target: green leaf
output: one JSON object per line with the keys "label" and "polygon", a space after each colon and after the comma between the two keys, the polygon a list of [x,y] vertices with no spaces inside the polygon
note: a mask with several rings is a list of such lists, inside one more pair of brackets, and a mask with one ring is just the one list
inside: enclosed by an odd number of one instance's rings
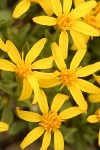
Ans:
{"label": "green leaf", "polygon": [[13,120],[13,113],[11,108],[9,104],[5,107],[4,108],[2,113],[2,117],[1,120],[9,124],[11,124]]}
{"label": "green leaf", "polygon": [[23,121],[19,121],[12,123],[12,125],[10,127],[10,128],[8,132],[9,134],[14,136],[15,135],[16,135],[26,128],[27,126],[27,122]]}

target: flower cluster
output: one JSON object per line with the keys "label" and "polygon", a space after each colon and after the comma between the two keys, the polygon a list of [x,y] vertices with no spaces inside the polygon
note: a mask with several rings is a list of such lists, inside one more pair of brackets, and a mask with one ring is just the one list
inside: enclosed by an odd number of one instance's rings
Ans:
{"label": "flower cluster", "polygon": [[[40,54],[45,46],[47,39],[42,37],[39,41],[34,44],[27,54],[24,54],[24,51],[20,52],[10,39],[5,42],[0,38],[0,48],[6,55],[7,53],[7,58],[0,58],[0,70],[6,71],[13,72],[17,78],[19,78],[22,83],[22,88],[21,93],[19,97],[19,101],[24,101],[28,99],[33,98],[32,102],[33,106],[37,103],[39,107],[42,114],[36,112],[28,111],[23,110],[18,107],[16,109],[17,116],[22,119],[26,121],[34,123],[38,123],[38,127],[35,128],[27,134],[25,138],[22,142],[20,146],[23,150],[25,148],[36,140],[43,134],[43,141],[40,150],[46,150],[50,144],[51,140],[51,133],[54,133],[54,150],[64,150],[64,139],[60,129],[65,121],[76,116],[83,113],[87,113],[88,108],[88,104],[86,100],[83,92],[89,93],[88,98],[90,102],[95,103],[100,102],[100,88],[90,81],[86,77],[93,75],[94,79],[100,84],[100,76],[93,73],[100,70],[100,61],[85,66],[81,66],[80,64],[88,50],[87,45],[89,37],[100,37],[100,2],[93,1],[90,0],[86,2],[83,0],[74,0],[75,9],[72,8],[72,0],[62,0],[64,1],[56,0],[22,0],[16,6],[13,13],[13,17],[17,19],[18,18],[28,11],[31,5],[40,5],[46,15],[38,16],[32,18],[33,22],[42,25],[50,26],[54,26],[54,29],[59,33],[58,37],[57,42],[53,41],[51,45],[51,56],[44,58],[40,59]],[[49,108],[49,98],[47,98],[45,93],[42,89],[46,89],[50,90],[50,88],[55,86],[60,88],[55,95],[52,101],[50,109]],[[69,95],[71,95],[77,106],[73,106],[67,107],[63,110],[59,112],[65,101],[69,99]],[[70,40],[71,38],[76,50],[75,54],[72,59],[69,66],[69,57],[71,52],[68,53]],[[91,123],[100,122],[100,110],[98,110],[95,115],[89,116],[87,120]],[[0,122],[0,131],[4,131],[8,130],[8,126],[6,123]],[[64,86],[66,94],[61,94]],[[99,147],[100,145],[100,130],[99,132]]]}

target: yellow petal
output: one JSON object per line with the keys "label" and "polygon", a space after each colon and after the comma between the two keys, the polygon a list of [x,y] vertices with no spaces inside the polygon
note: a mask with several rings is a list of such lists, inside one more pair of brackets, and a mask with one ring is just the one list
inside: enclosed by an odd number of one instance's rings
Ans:
{"label": "yellow petal", "polygon": [[79,65],[83,58],[86,53],[86,50],[81,50],[77,51],[71,62],[70,67],[70,69],[75,70]]}
{"label": "yellow petal", "polygon": [[100,93],[100,88],[99,88],[91,83],[85,80],[81,79],[78,78],[77,80],[77,84],[80,90],[81,90],[88,93]]}
{"label": "yellow petal", "polygon": [[39,126],[40,127],[37,127],[27,134],[23,141],[22,141],[21,145],[20,145],[22,149],[23,149],[32,143],[40,137],[44,132],[44,131],[43,127]]}
{"label": "yellow petal", "polygon": [[28,78],[24,78],[23,81],[23,85],[21,94],[19,100],[22,101],[27,99],[31,97],[32,92],[32,88],[27,79]]}
{"label": "yellow petal", "polygon": [[3,122],[0,122],[0,132],[5,131],[7,131],[9,127],[9,125]]}
{"label": "yellow petal", "polygon": [[20,62],[21,60],[21,58],[19,52],[15,46],[11,41],[7,40],[6,44],[8,48],[8,51],[7,52],[11,60],[16,64]]}
{"label": "yellow petal", "polygon": [[43,38],[40,40],[36,43],[35,43],[26,56],[25,61],[25,62],[30,63],[31,63],[35,60],[42,50],[46,42],[46,38]]}
{"label": "yellow petal", "polygon": [[49,109],[48,106],[47,98],[43,90],[40,90],[39,95],[38,101],[39,107],[40,108],[42,113],[45,114],[47,114]]}
{"label": "yellow petal", "polygon": [[74,0],[74,3],[75,7],[76,7],[81,4],[85,2],[85,0]]}
{"label": "yellow petal", "polygon": [[72,11],[70,15],[73,19],[77,19],[84,16],[88,13],[91,11],[89,10],[91,10],[95,7],[97,3],[93,0],[91,1],[85,2],[79,5],[73,10]]}
{"label": "yellow petal", "polygon": [[81,91],[80,90],[76,85],[70,86],[70,89],[69,89],[71,93],[72,96],[80,108],[85,112],[86,112],[87,108],[87,103],[84,98]]}
{"label": "yellow petal", "polygon": [[56,112],[61,108],[65,101],[66,100],[70,99],[69,98],[69,96],[62,94],[58,93],[54,98],[51,106],[51,110],[52,112]]}
{"label": "yellow petal", "polygon": [[99,36],[100,34],[98,30],[86,23],[81,21],[75,21],[73,25],[73,29],[77,30],[77,31],[86,35],[93,36]]}
{"label": "yellow petal", "polygon": [[79,114],[84,113],[79,107],[71,107],[69,108],[68,108],[60,113],[59,115],[62,120],[65,119],[63,120],[68,119],[69,119],[79,115]]}
{"label": "yellow petal", "polygon": [[62,134],[59,130],[56,130],[54,133],[54,149],[57,150],[64,150],[64,140]]}
{"label": "yellow petal", "polygon": [[87,45],[85,40],[85,36],[84,38],[83,34],[81,34],[81,33],[77,31],[72,28],[70,31],[70,33],[72,37],[74,43],[78,51],[79,50],[86,50],[87,49]]}
{"label": "yellow petal", "polygon": [[6,45],[0,37],[0,49],[1,49],[6,52],[8,51],[6,50],[8,50]]}
{"label": "yellow petal", "polygon": [[97,123],[98,121],[97,115],[90,115],[87,119],[88,122],[93,123]]}
{"label": "yellow petal", "polygon": [[60,70],[64,70],[66,68],[66,64],[65,64],[63,56],[61,50],[58,45],[54,42],[53,41],[52,48],[52,52],[54,59],[55,62],[57,66]]}
{"label": "yellow petal", "polygon": [[93,76],[98,83],[100,84],[100,76],[99,76],[95,74]]}
{"label": "yellow petal", "polygon": [[59,46],[62,52],[64,59],[66,59],[68,55],[68,46],[69,40],[68,39],[68,35],[66,31],[62,31],[59,38]]}
{"label": "yellow petal", "polygon": [[13,17],[16,18],[18,18],[28,10],[31,4],[29,0],[23,0],[20,2],[19,3],[15,8],[13,13]]}
{"label": "yellow petal", "polygon": [[53,57],[52,56],[50,57],[41,59],[37,61],[32,64],[32,69],[48,69],[52,67],[53,63]]}
{"label": "yellow petal", "polygon": [[37,79],[33,76],[35,75],[28,75],[27,78],[31,86],[34,91],[34,97],[33,104],[34,104],[38,101],[39,93],[39,85]]}
{"label": "yellow petal", "polygon": [[44,135],[42,145],[40,149],[41,150],[47,150],[48,146],[50,145],[51,139],[51,133],[47,131],[46,131]]}
{"label": "yellow petal", "polygon": [[100,129],[99,131],[98,138],[98,143],[100,147]]}
{"label": "yellow petal", "polygon": [[63,5],[63,10],[65,14],[66,12],[66,14],[70,11],[72,4],[72,0],[64,0]]}
{"label": "yellow petal", "polygon": [[53,17],[44,16],[40,16],[38,17],[34,17],[32,20],[36,23],[43,25],[52,26],[56,24],[57,24],[57,19]]}
{"label": "yellow petal", "polygon": [[89,94],[88,98],[91,103],[99,103],[100,101],[100,93],[96,94]]}
{"label": "yellow petal", "polygon": [[46,73],[34,71],[34,77],[35,75],[39,83],[39,86],[42,88],[48,88],[53,87],[62,83],[61,82],[58,78],[57,79],[54,73]]}
{"label": "yellow petal", "polygon": [[52,5],[51,4],[51,0],[38,0],[39,5],[41,6],[48,16],[51,16],[53,13]]}
{"label": "yellow petal", "polygon": [[98,63],[95,63],[91,65],[89,65],[85,67],[80,68],[76,73],[77,76],[80,77],[84,77],[92,74],[99,70],[100,70],[100,62],[96,62]]}
{"label": "yellow petal", "polygon": [[30,122],[40,122],[41,120],[41,116],[39,114],[32,112],[20,110],[17,106],[16,110],[18,117],[19,117],[24,120]]}
{"label": "yellow petal", "polygon": [[56,16],[61,16],[62,12],[62,6],[60,0],[51,0],[52,7],[54,12]]}
{"label": "yellow petal", "polygon": [[16,66],[12,63],[11,62],[4,59],[0,59],[0,69],[2,70],[14,72],[16,71]]}

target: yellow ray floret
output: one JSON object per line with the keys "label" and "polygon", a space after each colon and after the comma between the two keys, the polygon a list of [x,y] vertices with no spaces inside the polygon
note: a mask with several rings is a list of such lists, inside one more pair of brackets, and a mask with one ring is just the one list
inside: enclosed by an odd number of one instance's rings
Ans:
{"label": "yellow ray floret", "polygon": [[82,50],[87,48],[84,36],[81,34],[92,36],[98,36],[100,35],[99,31],[94,28],[81,20],[80,18],[84,16],[91,10],[95,7],[97,3],[95,1],[91,1],[85,2],[81,4],[74,9],[73,9],[70,11],[72,4],[72,0],[68,1],[67,0],[63,0],[63,6],[61,5],[61,1],[59,0],[51,0],[51,2],[54,14],[58,17],[41,16],[35,17],[33,19],[34,23],[35,22],[42,25],[53,26],[61,32],[61,34],[64,30],[65,32],[70,31],[70,33],[75,44],[77,48],[77,49]]}
{"label": "yellow ray floret", "polygon": [[50,111],[49,109],[46,96],[44,92],[41,90],[40,90],[38,103],[41,111],[42,113],[42,115],[37,114],[37,113],[20,110],[21,109],[17,108],[17,115],[22,119],[26,121],[33,122],[38,122],[39,124],[39,126],[35,128],[27,134],[27,135],[24,139],[21,144],[21,148],[23,149],[28,146],[28,145],[32,143],[37,139],[44,133],[42,145],[40,149],[41,150],[46,150],[50,144],[51,140],[51,134],[53,131],[54,135],[54,149],[57,150],[63,150],[64,148],[64,140],[62,134],[59,129],[60,127],[61,129],[61,123],[67,119],[69,119],[78,115],[84,112],[80,109],[80,108],[76,106],[77,107],[70,107],[64,110],[59,114],[58,113],[59,110],[62,106],[66,100],[68,100],[69,97],[66,95],[58,93],[54,98],[52,104],[51,103],[51,107]]}
{"label": "yellow ray floret", "polygon": [[[27,54],[24,61],[24,54],[22,51],[22,59],[17,49],[14,44],[10,41],[8,40],[5,45],[7,45],[4,48],[6,47],[6,51],[8,54],[10,58],[13,62],[13,63],[9,61],[4,59],[0,59],[0,69],[3,70],[8,71],[15,72],[17,76],[19,76],[23,81],[23,85],[21,95],[19,99],[20,100],[24,100],[28,99],[31,96],[32,92],[32,88],[34,91],[34,100],[37,99],[38,99],[39,85],[36,77],[34,73],[36,69],[47,69],[52,67],[53,59],[52,57],[42,59],[35,61],[35,60],[38,56],[42,50],[46,42],[46,39],[44,38],[40,40],[35,44],[33,46]],[[41,72],[40,75],[41,77]]]}
{"label": "yellow ray floret", "polygon": [[1,122],[0,123],[0,132],[7,131],[9,127],[9,125],[7,123]]}
{"label": "yellow ray floret", "polygon": [[[98,122],[99,124],[100,120],[100,107],[95,113],[94,115],[90,115],[87,119],[88,122],[93,123],[97,123]],[[100,129],[99,131],[98,138],[98,143],[100,147]]]}
{"label": "yellow ray floret", "polygon": [[49,16],[51,16],[53,12],[51,5],[51,1],[49,0],[20,0],[22,1],[18,3],[14,10],[13,15],[14,18],[18,18],[22,15],[27,11],[28,11],[29,7],[30,9],[31,4],[38,3],[44,10]]}
{"label": "yellow ray floret", "polygon": [[[86,52],[86,50],[77,51],[70,64],[70,68],[68,69],[63,56],[62,51],[58,45],[54,42],[52,45],[52,52],[54,60],[59,70],[58,70],[54,72],[55,78],[49,80],[48,78],[49,76],[44,78],[43,81],[39,83],[41,87],[46,88],[51,87],[56,85],[61,84],[61,87],[66,86],[72,95],[74,99],[79,106],[79,107],[85,111],[87,110],[87,104],[83,96],[81,91],[89,93],[98,93],[100,92],[100,88],[97,87],[91,83],[83,79],[81,79],[81,77],[85,77],[92,74],[100,69],[100,62],[94,63],[94,64],[83,67],[79,67],[79,65],[83,58]],[[46,79],[47,78],[48,80],[47,84],[43,84],[43,82],[44,81],[45,83]]]}

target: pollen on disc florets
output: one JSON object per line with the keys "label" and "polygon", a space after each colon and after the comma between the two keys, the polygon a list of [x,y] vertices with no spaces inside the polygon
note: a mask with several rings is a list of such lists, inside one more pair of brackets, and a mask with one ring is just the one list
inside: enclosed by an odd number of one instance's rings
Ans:
{"label": "pollen on disc florets", "polygon": [[96,20],[96,16],[89,14],[91,15],[87,15],[85,19],[86,23],[94,27],[98,27],[96,26],[98,25]]}
{"label": "pollen on disc florets", "polygon": [[20,63],[16,65],[16,72],[18,75],[19,76],[22,78],[26,77],[28,74],[32,73],[31,66],[32,65],[27,64],[23,61],[21,62]]}
{"label": "pollen on disc florets", "polygon": [[77,78],[77,76],[76,76],[74,71],[69,69],[67,69],[63,70],[60,74],[60,80],[63,84],[64,85],[68,86],[68,87],[72,85],[76,82]]}
{"label": "pollen on disc florets", "polygon": [[72,22],[71,18],[67,15],[66,14],[62,14],[61,16],[57,18],[57,26],[59,30],[70,30],[71,26],[72,26]]}
{"label": "pollen on disc florets", "polygon": [[56,112],[50,112],[52,111],[49,112],[46,114],[42,116],[42,122],[41,120],[40,125],[44,127],[45,130],[50,132],[53,131],[53,132],[59,128],[60,128],[61,123],[61,119],[57,114]]}

